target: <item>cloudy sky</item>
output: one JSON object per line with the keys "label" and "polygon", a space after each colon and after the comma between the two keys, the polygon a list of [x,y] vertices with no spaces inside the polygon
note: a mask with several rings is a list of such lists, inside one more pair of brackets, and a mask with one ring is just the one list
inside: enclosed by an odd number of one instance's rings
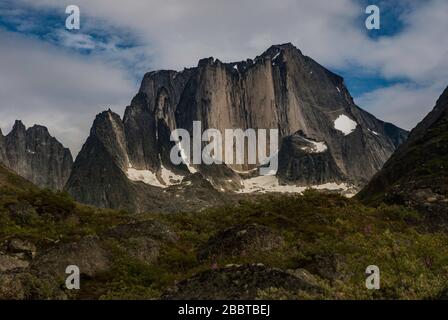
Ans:
{"label": "cloudy sky", "polygon": [[[196,65],[199,58],[213,56],[227,62],[254,57],[273,44],[291,42],[306,54],[328,68],[342,75],[357,104],[382,119],[410,130],[433,107],[437,98],[448,84],[448,0],[177,0],[126,0],[0,0],[0,127],[5,135],[9,131],[15,119],[22,119],[27,127],[37,123],[45,126],[76,155],[87,136],[95,114],[109,107],[121,115],[137,90],[143,74],[154,69],[180,69]],[[375,4],[381,8],[381,29],[370,31],[365,28],[365,9],[368,4]],[[65,30],[65,7],[73,4],[79,6],[81,13],[81,29],[73,31]]]}

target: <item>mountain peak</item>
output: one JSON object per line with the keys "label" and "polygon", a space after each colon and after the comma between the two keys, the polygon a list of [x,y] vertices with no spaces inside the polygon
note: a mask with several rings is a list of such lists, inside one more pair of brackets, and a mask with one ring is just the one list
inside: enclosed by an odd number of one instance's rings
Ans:
{"label": "mountain peak", "polygon": [[298,51],[300,53],[302,52],[294,45],[290,42],[286,42],[288,43],[276,44],[271,46],[267,51],[274,49],[281,50],[291,50]]}
{"label": "mountain peak", "polygon": [[294,55],[303,56],[302,52],[290,42],[287,43],[279,44],[272,45],[259,56],[256,57],[255,60],[260,57],[264,57],[268,56],[273,57],[277,57],[280,53],[285,52],[286,52],[290,53]]}
{"label": "mountain peak", "polygon": [[25,132],[26,131],[26,127],[25,126],[22,122],[21,120],[16,120],[12,129],[11,133],[21,132]]}
{"label": "mountain peak", "polygon": [[73,162],[72,156],[69,149],[65,148],[57,139],[51,136],[48,130],[45,126],[35,125],[27,129],[21,120],[16,120],[12,130],[8,135],[0,140],[0,161],[21,176],[27,179],[40,187],[49,188],[55,190],[61,190],[67,180],[71,170]]}
{"label": "mountain peak", "polygon": [[34,125],[28,129],[28,131],[33,132],[35,132],[42,135],[50,136],[50,134],[48,128],[45,126],[34,124],[36,125]]}
{"label": "mountain peak", "polygon": [[103,122],[103,121],[113,119],[118,117],[119,119],[120,117],[120,116],[114,112],[109,108],[109,109],[103,111],[97,114],[95,118],[94,123]]}
{"label": "mountain peak", "polygon": [[121,117],[110,109],[106,110],[105,110],[97,114],[91,128],[91,132],[90,132],[92,136],[103,137],[106,131],[107,131],[114,128],[116,123],[121,123]]}

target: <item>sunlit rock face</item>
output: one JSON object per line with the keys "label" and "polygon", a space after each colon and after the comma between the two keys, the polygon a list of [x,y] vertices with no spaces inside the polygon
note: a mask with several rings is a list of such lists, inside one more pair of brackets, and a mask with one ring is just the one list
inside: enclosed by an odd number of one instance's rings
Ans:
{"label": "sunlit rock face", "polygon": [[377,172],[392,153],[406,138],[407,132],[392,125],[381,121],[355,105],[341,77],[329,71],[310,58],[305,56],[291,44],[274,45],[256,58],[234,63],[225,63],[213,58],[201,59],[196,67],[177,71],[165,70],[149,72],[144,76],[139,91],[125,111],[123,119],[110,112],[100,115],[95,122],[90,136],[76,162],[67,189],[78,201],[109,207],[118,207],[116,184],[103,174],[99,180],[97,176],[100,169],[104,170],[104,163],[108,163],[113,171],[109,176],[118,176],[121,185],[145,185],[149,188],[168,189],[182,184],[185,177],[197,173],[218,192],[237,191],[245,188],[244,180],[256,178],[258,163],[186,166],[182,165],[174,166],[170,160],[170,151],[174,144],[170,139],[171,130],[182,128],[193,134],[193,121],[201,121],[202,131],[213,127],[222,133],[227,129],[277,129],[279,133],[279,157],[280,161],[275,183],[301,186],[345,183],[357,186],[363,185]]}

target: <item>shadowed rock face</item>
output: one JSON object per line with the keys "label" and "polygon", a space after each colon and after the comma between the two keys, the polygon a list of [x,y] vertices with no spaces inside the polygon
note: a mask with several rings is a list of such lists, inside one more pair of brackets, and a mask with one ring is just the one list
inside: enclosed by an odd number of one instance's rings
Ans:
{"label": "shadowed rock face", "polygon": [[386,163],[381,171],[377,173],[366,187],[359,193],[358,197],[367,203],[377,203],[382,201],[410,206],[424,213],[434,223],[440,222],[447,223],[448,203],[448,87],[438,100],[434,108],[411,132],[408,139],[392,156]]}
{"label": "shadowed rock face", "polygon": [[[123,201],[144,210],[142,191],[136,191],[127,177],[128,169],[151,172],[160,178],[166,168],[179,176],[187,176],[194,171],[184,165],[174,166],[169,159],[169,153],[173,145],[169,138],[171,130],[178,128],[187,129],[192,136],[192,121],[201,121],[202,129],[216,128],[224,135],[225,129],[279,129],[282,148],[280,152],[281,164],[277,175],[281,182],[304,185],[324,184],[330,182],[349,182],[359,186],[367,182],[382,166],[395,149],[407,136],[407,132],[377,119],[355,105],[341,78],[304,55],[291,44],[273,46],[253,60],[231,63],[226,63],[210,58],[200,60],[197,67],[186,69],[180,72],[163,70],[148,73],[144,76],[139,91],[125,111],[123,120],[111,112],[100,114],[95,121],[91,134],[78,157],[66,189],[79,201],[106,207],[122,207]],[[233,191],[241,188],[241,176],[235,172],[253,169],[255,165],[228,165],[214,167],[201,165],[194,168],[219,191]],[[314,152],[297,143],[297,133],[308,140],[322,143],[326,147],[325,151]],[[159,193],[153,186],[140,183],[139,189],[151,190],[149,194]],[[344,121],[338,126],[334,122],[342,117]],[[352,130],[346,127],[354,123]]]}
{"label": "shadowed rock face", "polygon": [[151,210],[169,212],[202,208],[208,205],[223,201],[222,196],[199,174],[199,180],[194,176],[187,177],[182,184],[163,188],[128,179],[126,173],[129,166],[138,167],[131,162],[125,137],[126,137],[123,125],[118,115],[109,110],[98,115],[95,120],[90,135],[79,154],[73,167],[73,171],[66,185],[66,190],[75,197],[78,201],[104,208],[115,208],[124,209],[134,212],[141,212]]}
{"label": "shadowed rock face", "polygon": [[316,185],[323,184],[329,181],[340,183],[346,181],[346,178],[336,163],[330,150],[320,144],[321,152],[315,152],[317,143],[304,137],[303,132],[299,132],[284,138],[279,154],[279,174],[286,183],[290,182],[294,182],[305,185],[310,184]]}
{"label": "shadowed rock face", "polygon": [[73,162],[71,152],[49,134],[46,127],[35,125],[27,130],[20,120],[16,122],[12,130],[5,138],[0,131],[0,161],[5,165],[23,177],[29,180],[40,187],[47,188],[54,190],[62,190],[70,174]]}

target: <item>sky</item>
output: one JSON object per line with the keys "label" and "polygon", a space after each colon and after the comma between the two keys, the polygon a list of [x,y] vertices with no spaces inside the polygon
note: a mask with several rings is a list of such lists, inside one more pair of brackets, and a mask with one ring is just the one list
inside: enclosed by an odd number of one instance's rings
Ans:
{"label": "sky", "polygon": [[[109,108],[121,115],[137,91],[143,75],[151,70],[164,69],[181,70],[185,67],[195,66],[200,58],[213,56],[227,62],[256,57],[273,44],[291,42],[304,53],[329,69],[341,75],[357,104],[377,117],[406,129],[412,129],[432,108],[448,82],[448,0],[184,0],[126,0],[0,0],[0,127],[4,134],[8,133],[16,119],[21,119],[26,126],[42,124],[76,155],[87,137],[96,114]],[[381,15],[380,30],[369,30],[365,27],[366,7],[371,4],[378,5]],[[81,30],[67,30],[65,7],[76,4],[80,9]]]}

